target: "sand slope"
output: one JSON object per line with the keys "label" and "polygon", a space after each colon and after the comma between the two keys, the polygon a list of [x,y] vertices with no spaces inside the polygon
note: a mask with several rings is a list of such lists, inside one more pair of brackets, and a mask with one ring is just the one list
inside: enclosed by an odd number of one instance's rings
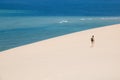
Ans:
{"label": "sand slope", "polygon": [[[0,80],[120,80],[120,23],[116,25],[108,26],[100,28],[93,29],[66,35],[50,39],[19,47],[10,50],[4,51],[0,53]],[[90,47],[90,36],[94,34],[95,36],[95,43],[94,47]]]}

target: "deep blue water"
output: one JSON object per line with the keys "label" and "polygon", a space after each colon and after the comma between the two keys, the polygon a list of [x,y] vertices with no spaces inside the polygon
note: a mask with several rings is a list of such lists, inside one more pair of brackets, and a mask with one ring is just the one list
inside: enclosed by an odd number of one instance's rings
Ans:
{"label": "deep blue water", "polygon": [[0,51],[6,50],[12,48],[27,44],[32,43],[38,41],[44,40],[50,38],[62,35],[75,32],[89,29],[94,28],[95,28],[107,25],[115,24],[120,23],[120,17],[94,17],[76,16],[67,16],[69,17],[63,16],[64,17],[60,16],[41,16],[1,16],[0,19]]}
{"label": "deep blue water", "polygon": [[[9,11],[7,14],[7,12],[1,13],[1,11],[0,12],[0,16],[9,16],[13,15],[20,16],[26,16],[30,15],[35,16],[120,16],[120,0],[8,0],[10,2],[4,2],[5,1],[7,0],[2,0],[4,3],[3,4],[0,0],[0,10],[12,10],[16,10],[12,12]],[[19,2],[14,2],[17,1]]]}

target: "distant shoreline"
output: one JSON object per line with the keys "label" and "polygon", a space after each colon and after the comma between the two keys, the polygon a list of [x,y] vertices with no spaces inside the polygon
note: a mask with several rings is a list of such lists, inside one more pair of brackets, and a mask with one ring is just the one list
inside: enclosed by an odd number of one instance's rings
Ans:
{"label": "distant shoreline", "polygon": [[102,17],[96,16],[92,17],[84,16],[48,16],[40,16],[36,17],[32,16],[21,16],[12,17],[14,16],[9,17],[5,16],[7,17],[0,17],[0,26],[1,24],[0,31],[0,51],[2,51],[6,50],[20,46],[27,45],[25,44],[30,44],[36,42],[41,41],[55,37],[64,35],[76,32],[82,31],[99,27],[110,25],[116,24],[120,23],[120,17]]}

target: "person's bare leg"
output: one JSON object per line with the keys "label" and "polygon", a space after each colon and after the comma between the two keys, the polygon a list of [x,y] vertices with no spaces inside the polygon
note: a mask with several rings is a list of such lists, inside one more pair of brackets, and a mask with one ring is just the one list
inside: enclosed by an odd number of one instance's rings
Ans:
{"label": "person's bare leg", "polygon": [[91,42],[91,47],[94,47],[94,42],[95,41]]}

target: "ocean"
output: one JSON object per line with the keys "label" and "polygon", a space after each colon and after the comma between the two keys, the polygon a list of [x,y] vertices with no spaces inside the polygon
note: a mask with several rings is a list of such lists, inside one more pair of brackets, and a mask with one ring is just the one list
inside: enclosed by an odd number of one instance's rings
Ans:
{"label": "ocean", "polygon": [[[15,16],[11,15],[13,16],[0,16],[0,51],[8,50],[9,49],[24,45],[39,41],[40,41],[51,38],[63,35],[68,34],[75,32],[77,32],[94,28],[96,28],[108,25],[116,24],[120,23],[120,17],[108,17],[100,16],[102,17],[94,16],[96,17],[92,16]],[[90,35],[92,35],[91,33]]]}

